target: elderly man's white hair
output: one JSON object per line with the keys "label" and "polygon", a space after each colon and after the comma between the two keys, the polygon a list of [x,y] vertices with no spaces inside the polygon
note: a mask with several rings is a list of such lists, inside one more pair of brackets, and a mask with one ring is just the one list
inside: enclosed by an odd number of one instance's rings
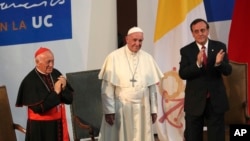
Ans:
{"label": "elderly man's white hair", "polygon": [[134,27],[130,28],[127,34],[127,35],[137,32],[142,32],[143,34],[143,30],[141,28],[137,27]]}

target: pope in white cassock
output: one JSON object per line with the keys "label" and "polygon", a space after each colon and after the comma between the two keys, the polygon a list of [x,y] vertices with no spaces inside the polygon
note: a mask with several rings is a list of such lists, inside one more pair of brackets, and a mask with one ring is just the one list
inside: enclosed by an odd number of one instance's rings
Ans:
{"label": "pope in white cassock", "polygon": [[98,77],[102,80],[102,100],[104,116],[101,127],[99,141],[154,141],[152,125],[157,119],[157,84],[163,76],[163,75],[158,66],[151,55],[140,49],[144,38],[142,29],[138,27],[132,27],[128,32],[126,39],[126,45],[114,51],[107,56]]}

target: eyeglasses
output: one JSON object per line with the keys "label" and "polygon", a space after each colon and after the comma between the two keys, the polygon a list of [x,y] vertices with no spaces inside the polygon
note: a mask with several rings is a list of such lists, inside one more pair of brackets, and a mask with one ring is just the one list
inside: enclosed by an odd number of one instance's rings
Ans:
{"label": "eyeglasses", "polygon": [[208,29],[204,28],[199,30],[194,30],[193,33],[198,34],[199,34],[199,32],[203,33],[207,31],[207,30]]}

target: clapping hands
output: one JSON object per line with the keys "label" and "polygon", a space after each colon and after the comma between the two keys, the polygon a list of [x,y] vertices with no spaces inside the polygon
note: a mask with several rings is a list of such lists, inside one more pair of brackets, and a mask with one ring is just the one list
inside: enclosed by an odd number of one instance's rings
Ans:
{"label": "clapping hands", "polygon": [[61,75],[61,76],[58,77],[58,81],[56,81],[54,88],[54,89],[57,94],[61,94],[59,93],[65,88],[66,84],[66,78],[65,77]]}

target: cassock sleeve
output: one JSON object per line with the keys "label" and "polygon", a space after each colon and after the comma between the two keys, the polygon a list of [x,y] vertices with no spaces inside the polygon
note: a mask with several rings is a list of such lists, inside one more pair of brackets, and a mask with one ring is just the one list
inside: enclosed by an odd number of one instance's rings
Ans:
{"label": "cassock sleeve", "polygon": [[73,99],[73,90],[72,88],[68,83],[66,87],[59,95],[54,92],[54,91],[49,94],[48,95],[42,102],[43,103],[41,103],[34,105],[28,107],[33,110],[36,113],[42,113],[47,111],[61,103],[70,104],[72,103]]}
{"label": "cassock sleeve", "polygon": [[59,104],[60,104],[60,96],[58,96],[55,92],[51,92],[43,101],[42,103],[36,105],[28,106],[33,111],[36,113],[42,113],[47,111]]}
{"label": "cassock sleeve", "polygon": [[108,114],[115,113],[115,108],[114,93],[115,86],[108,82],[109,81],[103,80],[102,82],[101,95],[103,107],[103,110],[104,114]]}
{"label": "cassock sleeve", "polygon": [[73,91],[74,91],[70,84],[68,82],[65,88],[61,93],[61,103],[70,104],[72,104],[73,98]]}
{"label": "cassock sleeve", "polygon": [[157,113],[157,90],[156,85],[150,85],[149,87],[149,91],[150,103],[150,107],[151,113]]}

